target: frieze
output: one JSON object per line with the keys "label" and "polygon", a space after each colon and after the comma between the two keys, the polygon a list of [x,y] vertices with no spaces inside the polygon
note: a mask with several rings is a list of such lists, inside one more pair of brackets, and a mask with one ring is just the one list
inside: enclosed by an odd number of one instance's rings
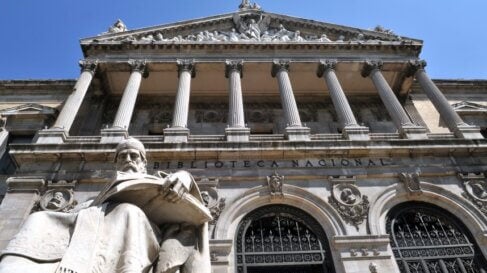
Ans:
{"label": "frieze", "polygon": [[171,161],[156,161],[152,162],[152,167],[154,170],[175,169],[206,169],[251,168],[323,168],[350,167],[373,167],[390,166],[394,164],[391,158],[326,158],[326,159],[274,160],[217,160]]}

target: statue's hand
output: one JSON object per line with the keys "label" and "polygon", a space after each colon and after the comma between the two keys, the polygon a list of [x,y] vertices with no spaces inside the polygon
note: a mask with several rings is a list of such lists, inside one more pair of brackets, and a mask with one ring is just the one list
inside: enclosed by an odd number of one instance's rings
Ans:
{"label": "statue's hand", "polygon": [[164,193],[164,197],[169,201],[174,203],[179,202],[182,198],[188,191],[188,190],[183,183],[176,174],[169,174],[166,178],[166,179],[169,183],[165,185]]}

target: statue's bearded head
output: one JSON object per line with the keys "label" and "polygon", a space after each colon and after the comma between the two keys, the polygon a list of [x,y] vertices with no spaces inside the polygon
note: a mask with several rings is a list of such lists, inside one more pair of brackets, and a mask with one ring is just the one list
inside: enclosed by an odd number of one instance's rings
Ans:
{"label": "statue's bearded head", "polygon": [[128,138],[117,145],[115,159],[116,166],[117,170],[122,172],[137,173],[146,173],[146,154],[145,149],[142,143],[136,139],[132,138]]}

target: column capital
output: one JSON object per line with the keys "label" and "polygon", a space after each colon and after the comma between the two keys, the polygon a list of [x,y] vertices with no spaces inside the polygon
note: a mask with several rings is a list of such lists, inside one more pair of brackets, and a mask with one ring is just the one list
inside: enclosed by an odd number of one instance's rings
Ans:
{"label": "column capital", "polygon": [[272,77],[275,77],[279,71],[284,71],[282,70],[289,72],[290,68],[290,61],[286,60],[274,60],[273,62],[272,69],[271,73]]}
{"label": "column capital", "polygon": [[180,72],[186,71],[191,73],[191,77],[194,78],[195,76],[196,71],[195,70],[194,60],[184,59],[179,59],[177,60],[178,72],[178,76],[182,73]]}
{"label": "column capital", "polygon": [[243,76],[243,60],[226,60],[225,65],[225,76],[227,79],[230,75],[230,72],[234,71],[238,71],[240,74],[241,79]]}
{"label": "column capital", "polygon": [[95,72],[98,64],[98,60],[96,59],[84,59],[86,60],[81,60],[79,61],[79,65],[81,69],[81,72],[86,72],[84,71],[91,72],[93,75]]}
{"label": "column capital", "polygon": [[368,77],[373,70],[378,69],[376,70],[381,70],[383,66],[383,62],[379,60],[366,60],[361,73],[362,77]]}
{"label": "column capital", "polygon": [[131,69],[131,72],[140,72],[144,78],[148,77],[149,72],[148,72],[146,60],[138,60],[130,59],[128,62],[129,65]]}
{"label": "column capital", "polygon": [[326,60],[320,60],[320,62],[318,66],[317,75],[319,78],[323,77],[325,71],[329,69],[334,70],[336,69],[337,60],[332,59],[328,59]]}
{"label": "column capital", "polygon": [[427,63],[425,60],[411,60],[409,61],[408,62],[408,67],[406,72],[406,76],[409,77],[414,76],[417,71],[426,67]]}

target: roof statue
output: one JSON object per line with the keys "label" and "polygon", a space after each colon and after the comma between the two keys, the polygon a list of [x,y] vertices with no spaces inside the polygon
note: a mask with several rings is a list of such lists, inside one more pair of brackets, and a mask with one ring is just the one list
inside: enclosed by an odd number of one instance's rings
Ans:
{"label": "roof statue", "polygon": [[117,19],[117,20],[113,25],[109,27],[108,32],[109,33],[115,33],[124,32],[128,30],[126,26],[121,19]]}
{"label": "roof statue", "polygon": [[252,5],[249,0],[242,0],[242,2],[239,6],[239,9],[242,10],[252,10],[250,9],[257,10],[261,10],[261,6],[258,4],[254,2]]}

